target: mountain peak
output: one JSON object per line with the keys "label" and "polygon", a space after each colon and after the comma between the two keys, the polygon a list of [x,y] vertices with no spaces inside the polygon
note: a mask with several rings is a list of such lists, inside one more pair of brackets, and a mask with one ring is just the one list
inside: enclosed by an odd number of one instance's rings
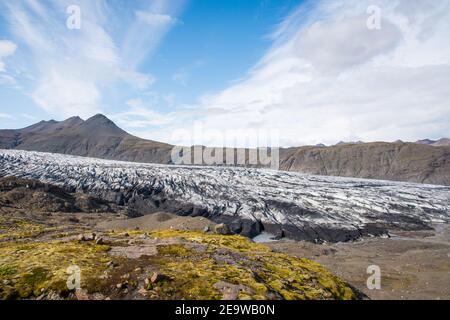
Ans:
{"label": "mountain peak", "polygon": [[92,122],[90,121],[97,121],[101,120],[112,121],[104,115],[102,114],[97,114],[93,116],[86,121]]}
{"label": "mountain peak", "polygon": [[74,117],[69,118],[62,122],[63,124],[70,125],[75,125],[80,124],[84,122],[84,120],[83,120],[79,117],[78,116],[74,116]]}
{"label": "mountain peak", "polygon": [[74,116],[72,117],[71,117],[65,120],[66,121],[76,121],[74,120],[79,121],[84,121],[78,116]]}
{"label": "mountain peak", "polygon": [[94,130],[97,132],[103,134],[101,135],[107,134],[111,134],[121,136],[127,135],[127,133],[121,129],[111,120],[104,115],[102,114],[98,114],[90,118],[83,123],[83,128],[86,130]]}
{"label": "mountain peak", "polygon": [[109,119],[109,118],[102,114],[98,114],[94,116],[85,121],[86,124],[91,124],[106,125],[112,127],[112,126],[116,127],[115,123]]}

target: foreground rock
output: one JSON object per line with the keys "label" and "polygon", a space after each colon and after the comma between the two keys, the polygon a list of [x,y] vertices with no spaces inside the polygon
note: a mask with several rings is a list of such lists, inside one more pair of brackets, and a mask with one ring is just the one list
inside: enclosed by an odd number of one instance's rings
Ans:
{"label": "foreground rock", "polygon": [[[93,241],[77,241],[76,237],[65,236],[61,237],[54,234],[54,228],[45,224],[24,220],[7,214],[0,217],[0,299],[23,299],[56,300],[63,299],[86,300],[131,299],[205,299],[209,300],[228,299],[356,299],[360,296],[348,285],[318,264],[306,259],[300,259],[271,251],[268,247],[256,244],[241,236],[225,236],[192,231],[181,231],[173,230],[149,232],[146,239],[139,237],[147,231],[129,230],[127,238],[124,232],[106,232],[102,235],[108,245],[100,244]],[[76,279],[78,274],[81,288],[67,286]],[[40,230],[35,233],[29,233],[29,229]]]}

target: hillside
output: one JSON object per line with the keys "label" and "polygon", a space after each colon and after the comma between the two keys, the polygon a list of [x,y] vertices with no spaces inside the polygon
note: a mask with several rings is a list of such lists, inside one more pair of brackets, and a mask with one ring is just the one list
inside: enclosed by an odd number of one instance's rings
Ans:
{"label": "hillside", "polygon": [[77,117],[71,118],[61,122],[51,121],[43,121],[29,127],[17,130],[0,130],[0,148],[58,153],[118,160],[143,162],[158,163],[169,163],[171,146],[166,144],[148,140],[140,139],[129,134],[118,127],[110,120],[102,115],[97,115],[85,121]]}
{"label": "hillside", "polygon": [[401,181],[443,185],[450,185],[450,147],[435,147],[427,145],[408,143],[387,143],[380,142],[374,143],[341,145],[326,148],[310,147],[302,147],[282,150],[280,157],[280,168],[283,170],[322,175]]}

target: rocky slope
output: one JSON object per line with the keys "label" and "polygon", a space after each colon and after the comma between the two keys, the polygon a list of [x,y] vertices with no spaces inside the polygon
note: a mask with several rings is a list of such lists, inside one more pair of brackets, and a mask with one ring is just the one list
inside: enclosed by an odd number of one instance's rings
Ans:
{"label": "rocky slope", "polygon": [[430,184],[450,185],[450,148],[408,143],[380,143],[352,144],[346,144],[327,148],[305,147],[281,150],[280,159],[280,169],[284,170],[321,175],[364,178],[414,182]]}
{"label": "rocky slope", "polygon": [[213,167],[196,167],[157,165],[111,161],[53,154],[10,150],[0,150],[0,175],[34,179],[72,189],[83,191],[105,200],[128,205],[128,215],[134,217],[161,211],[165,211],[185,216],[204,216],[214,221],[228,223],[235,233],[253,237],[265,231],[280,237],[284,236],[295,239],[319,242],[326,241],[336,242],[353,240],[365,235],[386,235],[390,229],[405,230],[418,230],[430,228],[432,222],[450,223],[450,188],[437,186],[306,175],[297,173],[256,169]]}
{"label": "rocky slope", "polygon": [[[280,166],[282,170],[314,174],[414,182],[444,185],[450,185],[450,147],[445,139],[438,141],[429,141],[429,143],[341,143],[335,146],[300,147],[280,150]],[[166,144],[138,138],[128,134],[103,115],[97,115],[85,121],[77,117],[71,118],[61,122],[51,121],[44,121],[26,128],[17,130],[0,130],[0,148],[48,152],[135,162],[167,164],[171,164],[171,153],[173,146]],[[235,153],[235,149],[229,149],[225,151]]]}
{"label": "rocky slope", "polygon": [[13,177],[0,179],[0,208],[6,208],[28,210],[39,213],[64,212],[69,212],[73,213],[80,212],[90,213],[101,212],[106,212],[113,213],[119,210],[118,206],[114,203],[108,202],[82,193],[68,192],[68,190],[52,185],[39,182],[40,181],[18,179]]}

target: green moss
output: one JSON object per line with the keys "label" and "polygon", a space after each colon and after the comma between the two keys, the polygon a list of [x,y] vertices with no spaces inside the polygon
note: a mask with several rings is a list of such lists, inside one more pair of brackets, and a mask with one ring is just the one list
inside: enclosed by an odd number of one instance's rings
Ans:
{"label": "green moss", "polygon": [[[136,289],[144,282],[140,275],[134,275],[133,271],[138,267],[142,270],[158,271],[165,276],[159,283],[149,285],[147,289],[157,293],[159,299],[202,299],[211,300],[220,299],[224,296],[215,285],[220,282],[238,286],[242,289],[237,295],[237,299],[265,299],[273,297],[291,300],[300,299],[356,299],[355,294],[345,283],[318,264],[306,259],[299,259],[283,254],[273,252],[267,247],[240,236],[224,236],[192,231],[183,231],[169,230],[151,232],[149,236],[159,239],[158,255],[136,259],[116,258],[107,254],[111,247],[90,242],[64,242],[60,241],[38,242],[0,242],[0,299],[15,298],[28,298],[40,295],[42,291],[54,291],[63,295],[67,293],[67,267],[75,265],[81,269],[81,287],[91,293],[98,292],[111,293],[111,287],[116,288],[117,283],[124,282],[122,275],[129,274],[133,276],[127,280],[131,289]],[[126,239],[144,234],[144,231],[136,230],[125,232],[111,232],[110,235],[118,239],[113,244],[127,246]],[[112,260],[121,267],[108,269],[107,263]],[[102,280],[106,271],[110,273],[110,280]],[[123,245],[117,243],[124,239]]]}
{"label": "green moss", "polygon": [[197,253],[193,250],[189,249],[182,245],[163,245],[157,247],[159,255],[166,256],[164,255],[169,255],[181,257],[189,257],[194,255]]}
{"label": "green moss", "polygon": [[186,240],[216,247],[220,247],[243,253],[250,252],[270,252],[269,248],[263,245],[257,244],[252,242],[248,239],[241,236],[227,236],[212,234],[208,234],[200,232],[193,231],[167,230],[165,231],[156,231],[151,233],[150,235],[156,238],[164,239],[165,238],[181,238]]}
{"label": "green moss", "polygon": [[0,268],[0,276],[5,277],[3,276],[8,276],[12,275],[16,273],[16,269],[14,267],[5,265],[1,265]]}
{"label": "green moss", "polygon": [[266,287],[258,283],[253,277],[251,271],[228,264],[218,264],[212,258],[202,257],[199,259],[194,260],[180,259],[175,260],[169,259],[161,259],[153,262],[157,265],[163,274],[168,276],[171,280],[166,286],[162,286],[160,291],[163,297],[173,299],[206,300],[216,300],[221,299],[223,294],[213,286],[220,281],[225,281],[232,284],[248,286],[253,292],[248,298],[257,299],[264,299],[267,291]]}
{"label": "green moss", "polygon": [[[214,299],[221,295],[213,288],[214,284],[221,280],[234,284],[245,285],[252,289],[253,294],[239,294],[240,299],[266,299],[268,292],[273,292],[288,300],[307,299],[356,299],[354,292],[345,283],[318,264],[306,259],[299,259],[283,254],[273,252],[265,246],[253,242],[246,238],[238,236],[226,236],[205,234],[200,232],[168,230],[152,232],[152,236],[162,239],[175,237],[206,245],[208,249],[200,260],[163,260],[160,264],[160,268],[173,276],[185,299]],[[236,265],[218,264],[211,258],[218,248],[229,250],[243,257],[236,260]],[[178,248],[171,253],[180,256],[182,251]]]}
{"label": "green moss", "polygon": [[26,244],[14,243],[6,243],[0,244],[0,265],[5,266],[11,266],[8,270],[12,269],[16,272],[3,272],[0,276],[0,298],[4,299],[17,298],[26,298],[39,295],[42,289],[45,291],[50,290],[60,293],[67,292],[66,280],[68,279],[67,268],[74,265],[78,266],[81,271],[81,286],[89,291],[89,284],[98,282],[101,274],[106,270],[106,263],[111,260],[107,252],[110,248],[107,246],[101,246],[89,243],[67,242],[49,242],[47,243],[30,243]]}
{"label": "green moss", "polygon": [[45,226],[39,224],[27,222],[27,221],[19,219],[11,219],[9,220],[3,220],[0,225],[0,240],[8,238],[9,239],[22,239],[28,237],[39,235],[45,228]]}
{"label": "green moss", "polygon": [[342,300],[356,299],[354,292],[341,280],[329,272],[324,268],[318,264],[306,259],[298,259],[283,254],[274,253],[261,257],[264,264],[264,271],[259,275],[287,300],[298,299],[337,299]]}
{"label": "green moss", "polygon": [[138,237],[146,234],[147,232],[143,230],[137,230],[117,231],[110,230],[108,231],[102,232],[109,237],[114,238],[121,239],[131,237],[131,238],[136,237]]}
{"label": "green moss", "polygon": [[0,241],[5,239],[12,240],[18,240],[37,237],[45,233],[52,232],[56,231],[64,227],[50,227],[44,224],[37,223],[28,221],[24,219],[15,218],[7,217],[3,217],[0,221]]}

